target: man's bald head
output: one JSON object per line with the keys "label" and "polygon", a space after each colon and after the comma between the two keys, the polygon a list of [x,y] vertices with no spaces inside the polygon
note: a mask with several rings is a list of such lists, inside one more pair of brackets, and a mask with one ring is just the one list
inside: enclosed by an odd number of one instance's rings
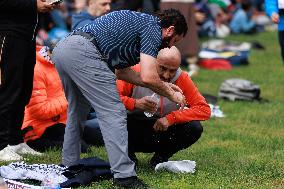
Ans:
{"label": "man's bald head", "polygon": [[176,72],[180,66],[181,62],[181,55],[178,49],[174,46],[170,47],[172,48],[165,48],[160,50],[157,57],[157,70],[161,80],[168,82],[175,76]]}
{"label": "man's bald head", "polygon": [[178,49],[174,46],[170,47],[172,48],[165,48],[160,50],[158,54],[157,59],[158,63],[163,64],[165,64],[171,66],[179,67],[181,62],[181,55]]}

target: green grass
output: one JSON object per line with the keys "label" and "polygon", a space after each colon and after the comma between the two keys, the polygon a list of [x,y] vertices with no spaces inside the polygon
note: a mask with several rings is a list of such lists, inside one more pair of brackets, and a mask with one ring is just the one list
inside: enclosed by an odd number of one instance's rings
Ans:
{"label": "green grass", "polygon": [[[203,123],[204,127],[204,132],[200,140],[191,147],[176,154],[172,158],[172,160],[180,160],[184,159],[195,160],[197,163],[197,171],[193,174],[177,174],[166,172],[154,172],[148,167],[147,163],[152,154],[147,154],[139,153],[138,156],[140,163],[138,167],[138,175],[148,184],[154,189],[174,189],[235,188],[246,189],[256,188],[284,188],[284,88],[284,66],[281,61],[277,33],[264,33],[252,36],[232,36],[228,38],[229,40],[240,41],[258,41],[267,47],[265,51],[257,50],[251,50],[250,63],[248,66],[235,67],[232,71],[215,71],[201,70],[193,80],[201,92],[217,95],[220,84],[226,79],[235,77],[239,78],[243,78],[254,82],[261,86],[261,96],[270,101],[261,103],[255,102],[231,102],[220,100],[218,102],[224,112],[227,116],[222,119],[212,119]],[[43,157],[39,158],[33,157],[29,157],[28,163],[60,163],[60,151],[56,150],[51,150]],[[97,148],[93,147],[91,153],[82,155],[82,157],[97,156],[108,159],[104,148]],[[89,188],[109,188],[112,186],[110,181],[95,182]]]}

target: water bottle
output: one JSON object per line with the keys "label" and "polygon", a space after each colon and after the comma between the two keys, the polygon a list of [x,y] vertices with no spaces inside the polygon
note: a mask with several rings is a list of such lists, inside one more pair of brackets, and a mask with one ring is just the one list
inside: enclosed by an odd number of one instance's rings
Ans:
{"label": "water bottle", "polygon": [[57,176],[54,172],[54,174],[47,175],[43,180],[41,184],[42,188],[45,189],[61,189],[60,184],[56,182],[55,183],[55,179]]}
{"label": "water bottle", "polygon": [[[159,95],[155,93],[154,93],[150,96],[147,97],[156,103],[156,111],[158,108],[158,106],[160,99]],[[150,113],[152,112],[144,112],[145,116],[148,117],[152,117],[155,113],[156,112]]]}
{"label": "water bottle", "polygon": [[8,189],[8,188],[7,184],[1,176],[0,178],[0,189]]}

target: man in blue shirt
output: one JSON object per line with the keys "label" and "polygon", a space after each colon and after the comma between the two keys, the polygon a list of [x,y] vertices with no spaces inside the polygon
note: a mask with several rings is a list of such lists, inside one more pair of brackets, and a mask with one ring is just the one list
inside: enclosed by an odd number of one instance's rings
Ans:
{"label": "man in blue shirt", "polygon": [[249,0],[243,0],[241,4],[241,7],[237,9],[237,10],[234,14],[232,19],[230,23],[230,28],[232,32],[233,33],[237,34],[242,33],[251,33],[255,32],[256,24],[251,18],[250,14],[249,16],[252,7],[251,6],[251,1]]}
{"label": "man in blue shirt", "polygon": [[88,0],[87,3],[88,5],[87,10],[85,10],[77,14],[72,15],[72,25],[71,29],[73,30],[81,27],[91,22],[98,17],[107,13],[110,12],[111,6],[111,0]]}
{"label": "man in blue shirt", "polygon": [[278,24],[278,33],[279,41],[281,52],[282,61],[284,64],[284,1],[282,0],[265,0],[265,7],[266,13],[271,19],[274,23]]}
{"label": "man in blue shirt", "polygon": [[[114,177],[114,184],[121,187],[139,187],[146,188],[145,184],[137,178],[134,168],[135,164],[128,158],[128,136],[126,124],[126,110],[120,99],[116,86],[116,78],[140,86],[149,88],[160,95],[164,96],[183,107],[185,103],[184,95],[180,95],[181,90],[173,84],[161,81],[157,73],[156,66],[156,59],[159,49],[172,46],[186,35],[188,28],[184,17],[178,10],[170,9],[153,16],[147,14],[126,10],[113,12],[98,18],[89,24],[77,30],[67,37],[58,43],[53,52],[53,59],[62,81],[69,106],[67,124],[65,131],[62,155],[62,163],[66,166],[70,166],[80,158],[80,138],[83,129],[81,123],[86,120],[87,115],[91,106],[95,109],[103,137],[109,160]],[[129,68],[139,62],[141,65],[141,72],[138,73]]]}

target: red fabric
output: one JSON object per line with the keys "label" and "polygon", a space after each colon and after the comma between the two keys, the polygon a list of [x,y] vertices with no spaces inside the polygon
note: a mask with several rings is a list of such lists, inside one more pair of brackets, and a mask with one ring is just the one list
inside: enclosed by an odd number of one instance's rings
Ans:
{"label": "red fabric", "polygon": [[[133,90],[135,86],[135,85],[126,82],[121,80],[117,80],[116,82],[120,97],[127,110],[131,110],[130,111],[134,110],[135,106],[135,99],[133,98],[131,98]],[[140,64],[135,64],[137,65],[130,67],[137,72],[140,72]]]}
{"label": "red fabric", "polygon": [[[189,108],[183,110],[179,110],[171,112],[170,114],[166,115],[167,120],[169,121],[170,125],[176,124],[180,124],[188,122],[195,120],[206,120],[210,118],[211,112],[210,108],[204,98],[199,92],[195,86],[191,79],[186,72],[182,72],[175,84],[180,87],[183,92],[187,102]],[[135,99],[131,98],[133,89],[135,85],[119,80],[117,82],[117,86],[121,99],[125,106],[129,111],[134,110],[135,103]],[[140,64],[135,65],[137,66],[131,67],[136,71],[140,72]]]}
{"label": "red fabric", "polygon": [[26,107],[24,121],[22,127],[24,129],[29,126],[32,126],[33,130],[29,132],[25,135],[25,141],[34,140],[41,137],[45,131],[47,127],[51,126],[58,123],[62,123],[66,124],[67,114],[67,107],[68,105],[59,76],[55,68],[55,66],[43,58],[38,52],[42,48],[38,45],[37,50],[36,59],[36,63],[34,71],[34,75],[33,88],[32,95],[29,103]]}
{"label": "red fabric", "polygon": [[199,61],[199,65],[204,68],[212,70],[231,70],[232,68],[232,66],[228,60],[224,59],[201,59],[203,60]]}

